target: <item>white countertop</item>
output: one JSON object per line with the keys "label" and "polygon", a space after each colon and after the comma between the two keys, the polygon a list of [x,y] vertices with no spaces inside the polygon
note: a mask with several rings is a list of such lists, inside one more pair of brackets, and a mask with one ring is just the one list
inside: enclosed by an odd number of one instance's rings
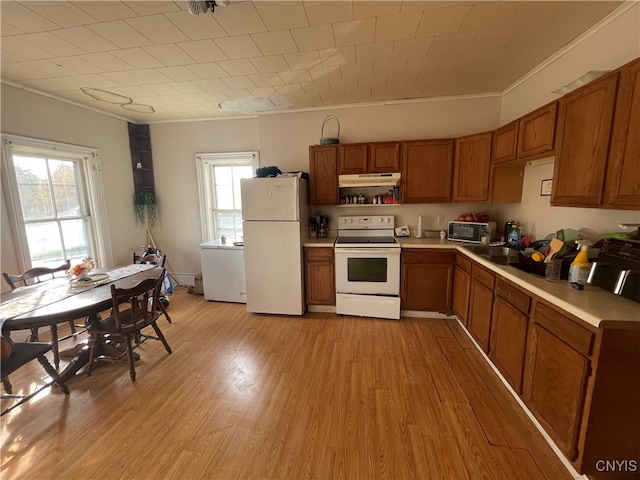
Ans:
{"label": "white countertop", "polygon": [[204,249],[210,248],[227,249],[243,249],[243,246],[237,246],[233,245],[233,241],[227,240],[225,244],[222,244],[220,240],[215,240],[200,244],[200,247]]}
{"label": "white countertop", "polygon": [[336,236],[329,236],[331,237],[319,238],[310,238],[306,241],[302,243],[304,247],[333,247],[336,240]]}

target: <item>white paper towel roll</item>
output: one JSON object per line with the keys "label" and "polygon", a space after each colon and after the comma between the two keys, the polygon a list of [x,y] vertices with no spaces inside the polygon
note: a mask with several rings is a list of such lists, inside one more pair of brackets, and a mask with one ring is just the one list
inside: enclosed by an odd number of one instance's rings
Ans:
{"label": "white paper towel roll", "polygon": [[418,217],[418,227],[417,232],[415,236],[415,238],[422,238],[423,233],[422,224],[422,217],[420,214]]}

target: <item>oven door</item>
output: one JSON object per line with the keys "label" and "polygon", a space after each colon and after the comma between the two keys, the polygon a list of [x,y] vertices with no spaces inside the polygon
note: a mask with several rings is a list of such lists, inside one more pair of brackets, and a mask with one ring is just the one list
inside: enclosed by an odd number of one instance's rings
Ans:
{"label": "oven door", "polygon": [[400,248],[379,248],[375,247],[353,248],[335,248],[335,255],[336,289],[337,293],[398,296],[400,292]]}

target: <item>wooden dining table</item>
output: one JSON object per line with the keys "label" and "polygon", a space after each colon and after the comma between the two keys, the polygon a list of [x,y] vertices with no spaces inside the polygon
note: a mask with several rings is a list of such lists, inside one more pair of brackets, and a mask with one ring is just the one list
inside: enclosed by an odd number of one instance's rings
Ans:
{"label": "wooden dining table", "polygon": [[[100,320],[100,313],[112,307],[111,285],[121,288],[131,288],[143,279],[156,278],[164,271],[161,267],[150,264],[136,264],[123,267],[108,269],[98,269],[94,271],[96,277],[100,277],[102,281],[98,284],[74,282],[66,278],[57,278],[44,282],[15,289],[0,296],[0,319],[2,334],[9,337],[12,332],[59,324],[84,317],[88,327],[93,322]],[[59,374],[65,383],[89,362],[89,346],[83,343],[69,363]],[[101,341],[99,354],[115,359],[121,356],[122,352],[117,345]]]}

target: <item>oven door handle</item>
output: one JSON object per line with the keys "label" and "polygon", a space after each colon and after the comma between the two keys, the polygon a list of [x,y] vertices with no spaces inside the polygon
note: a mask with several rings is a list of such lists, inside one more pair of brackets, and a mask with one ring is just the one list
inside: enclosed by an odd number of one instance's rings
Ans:
{"label": "oven door handle", "polygon": [[337,254],[341,253],[350,254],[356,253],[359,254],[368,253],[366,254],[389,253],[400,253],[401,248],[387,248],[371,247],[349,248],[343,248],[339,247],[335,249],[335,253]]}

